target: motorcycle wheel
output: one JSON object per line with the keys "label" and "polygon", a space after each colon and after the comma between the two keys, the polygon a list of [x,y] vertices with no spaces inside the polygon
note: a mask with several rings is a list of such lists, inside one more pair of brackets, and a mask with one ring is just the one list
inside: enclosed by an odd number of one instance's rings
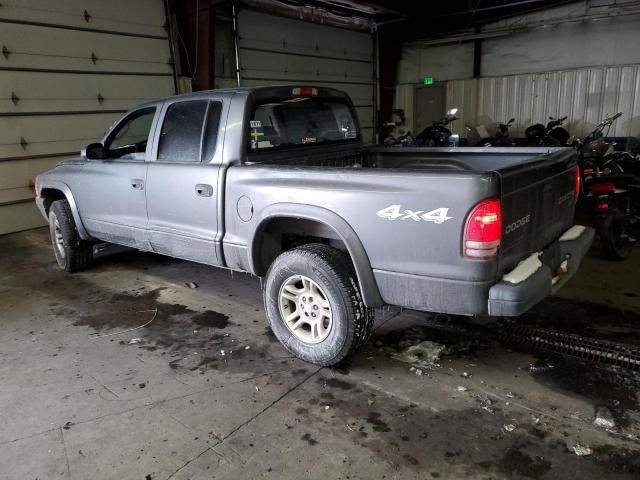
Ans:
{"label": "motorcycle wheel", "polygon": [[621,261],[627,258],[631,252],[632,246],[629,240],[629,233],[624,218],[619,216],[608,216],[601,221],[599,232],[607,257],[611,260],[617,261]]}

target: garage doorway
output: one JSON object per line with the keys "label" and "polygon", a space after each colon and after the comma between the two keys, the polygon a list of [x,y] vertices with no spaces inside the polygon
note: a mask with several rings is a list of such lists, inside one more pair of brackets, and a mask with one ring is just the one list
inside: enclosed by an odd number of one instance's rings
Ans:
{"label": "garage doorway", "polygon": [[446,87],[443,85],[432,85],[434,86],[421,87],[417,89],[415,100],[415,114],[414,125],[416,134],[420,133],[423,129],[432,124],[432,122],[440,119],[445,115],[446,101]]}

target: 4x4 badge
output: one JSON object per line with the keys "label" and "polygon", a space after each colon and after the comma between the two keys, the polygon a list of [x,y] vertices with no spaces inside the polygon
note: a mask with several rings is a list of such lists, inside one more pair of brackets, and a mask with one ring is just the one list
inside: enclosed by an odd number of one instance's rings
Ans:
{"label": "4x4 badge", "polygon": [[441,207],[427,212],[420,210],[415,211],[406,209],[407,210],[402,210],[400,205],[392,205],[376,212],[376,215],[381,218],[391,220],[393,221],[398,219],[402,220],[425,221],[441,224],[454,217],[447,216],[448,212],[448,208]]}

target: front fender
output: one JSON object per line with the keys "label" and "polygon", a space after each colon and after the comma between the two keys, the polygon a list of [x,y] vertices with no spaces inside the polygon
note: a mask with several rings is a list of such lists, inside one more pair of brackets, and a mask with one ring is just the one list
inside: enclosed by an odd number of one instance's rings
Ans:
{"label": "front fender", "polygon": [[353,262],[363,300],[367,307],[375,307],[383,305],[382,301],[367,254],[359,238],[353,229],[341,216],[330,210],[317,206],[303,205],[291,203],[277,203],[269,206],[260,212],[256,228],[249,239],[249,261],[253,273],[257,275],[257,268],[255,246],[266,226],[273,219],[286,217],[310,220],[324,224],[333,230],[344,243]]}
{"label": "front fender", "polygon": [[[48,180],[44,179],[41,184],[39,181],[37,187],[39,193],[46,189],[57,190],[62,192],[70,206],[75,223],[80,237],[84,240],[90,240],[92,239],[86,230],[80,217],[76,202],[70,188],[64,182],[57,180]],[[47,211],[42,213],[48,213]]]}

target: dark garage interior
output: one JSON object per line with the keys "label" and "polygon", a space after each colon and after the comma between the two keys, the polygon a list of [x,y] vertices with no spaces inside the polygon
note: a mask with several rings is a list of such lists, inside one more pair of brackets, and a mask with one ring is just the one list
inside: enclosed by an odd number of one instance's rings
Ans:
{"label": "dark garage interior", "polygon": [[640,171],[640,0],[451,0],[447,2],[360,0],[1,0],[0,19],[0,426],[0,479],[142,479],[638,479],[640,471]]}

